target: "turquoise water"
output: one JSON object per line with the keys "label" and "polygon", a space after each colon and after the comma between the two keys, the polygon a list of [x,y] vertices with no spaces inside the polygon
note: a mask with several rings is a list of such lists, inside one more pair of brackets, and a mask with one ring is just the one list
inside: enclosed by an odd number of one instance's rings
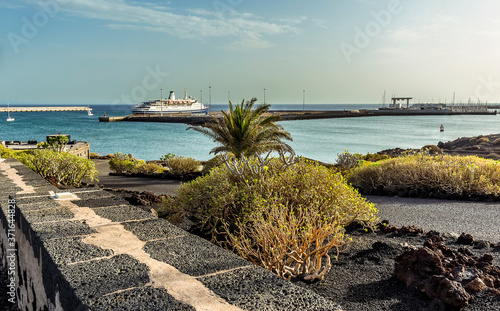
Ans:
{"label": "turquoise water", "polygon": [[[45,136],[59,133],[70,134],[72,139],[90,142],[91,151],[102,155],[116,152],[131,153],[138,158],[148,160],[158,159],[162,155],[169,153],[206,160],[213,156],[208,153],[215,145],[210,139],[193,130],[186,131],[188,126],[182,124],[121,122],[111,123],[98,123],[98,116],[121,116],[130,114],[130,105],[94,105],[93,110],[94,116],[89,116],[84,112],[44,112],[10,113],[16,120],[12,122],[6,122],[6,114],[0,114],[0,140],[45,140]],[[292,135],[294,140],[291,144],[297,154],[326,162],[335,162],[337,155],[346,149],[351,152],[372,153],[385,149],[398,147],[405,148],[418,148],[428,144],[436,144],[440,141],[447,141],[463,137],[500,133],[500,116],[395,116],[293,121],[288,121],[279,123]],[[378,105],[308,105],[305,109],[334,110],[374,108]],[[302,105],[288,105],[286,106],[272,106],[274,110],[302,109]],[[214,110],[225,109],[222,105],[214,106]],[[438,131],[441,124],[445,126],[445,132]]]}

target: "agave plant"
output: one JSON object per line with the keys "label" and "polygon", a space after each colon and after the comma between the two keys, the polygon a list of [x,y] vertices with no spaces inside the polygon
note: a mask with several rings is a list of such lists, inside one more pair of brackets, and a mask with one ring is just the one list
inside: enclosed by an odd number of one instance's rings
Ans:
{"label": "agave plant", "polygon": [[293,141],[290,133],[284,130],[280,125],[275,123],[281,119],[278,115],[263,116],[270,108],[270,104],[262,104],[258,105],[253,109],[258,98],[253,98],[249,101],[243,100],[240,105],[234,105],[229,100],[229,111],[222,111],[222,118],[217,118],[212,116],[212,122],[207,122],[201,125],[189,127],[188,129],[193,129],[202,133],[212,138],[218,145],[210,151],[210,153],[217,154],[222,152],[231,153],[237,158],[260,154],[270,151],[286,151],[290,152],[294,150],[282,140]]}

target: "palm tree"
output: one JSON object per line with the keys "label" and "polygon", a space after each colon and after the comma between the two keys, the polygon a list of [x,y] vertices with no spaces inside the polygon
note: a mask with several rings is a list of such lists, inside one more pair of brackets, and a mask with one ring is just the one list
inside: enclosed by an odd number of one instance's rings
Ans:
{"label": "palm tree", "polygon": [[229,100],[229,111],[222,111],[222,118],[217,118],[212,116],[212,122],[207,122],[201,125],[189,127],[210,137],[219,145],[211,150],[210,153],[217,154],[223,152],[230,152],[237,158],[259,154],[270,151],[293,151],[291,147],[282,141],[283,139],[292,141],[291,135],[275,122],[281,119],[279,115],[264,116],[263,114],[269,110],[270,104],[263,104],[257,105],[254,110],[253,107],[258,98],[253,98],[249,101],[242,100],[241,105],[234,105]]}

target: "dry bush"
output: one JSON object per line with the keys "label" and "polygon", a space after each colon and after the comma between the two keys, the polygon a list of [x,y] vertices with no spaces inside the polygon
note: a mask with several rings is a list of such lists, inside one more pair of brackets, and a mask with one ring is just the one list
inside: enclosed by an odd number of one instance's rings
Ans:
{"label": "dry bush", "polygon": [[500,138],[498,138],[496,139],[491,143],[494,145],[500,145]]}
{"label": "dry bush", "polygon": [[351,169],[357,167],[361,165],[363,160],[363,156],[361,154],[357,153],[350,153],[350,152],[346,150],[342,153],[337,155],[339,157],[336,159],[336,163],[341,167],[347,169]]}
{"label": "dry bush", "polygon": [[201,163],[193,158],[186,157],[174,156],[164,160],[165,165],[168,167],[171,173],[177,175],[181,175],[190,173],[198,171],[200,167]]}
{"label": "dry bush", "polygon": [[159,173],[163,173],[164,169],[164,168],[156,164],[150,163],[146,163],[143,161],[139,161],[135,166],[132,171],[135,173],[150,175]]}
{"label": "dry bush", "polygon": [[395,191],[405,191],[409,189],[421,190],[429,192],[438,191],[444,194],[466,196],[500,195],[500,162],[472,156],[454,156],[448,155],[432,156],[424,154],[415,154],[374,163],[370,165],[357,168],[348,176],[348,180],[356,187],[368,191],[383,187],[389,187]]}
{"label": "dry bush", "polygon": [[150,175],[158,173],[163,173],[164,168],[158,165],[151,163],[147,163],[143,160],[138,160],[130,154],[126,155],[121,153],[115,153],[109,161],[109,166],[111,170],[119,174],[141,174]]}
{"label": "dry bush", "polygon": [[478,144],[485,143],[489,143],[489,138],[485,137],[481,137],[477,139],[476,142]]}
{"label": "dry bush", "polygon": [[283,161],[277,160],[254,159],[249,161],[234,162],[225,166],[216,167],[206,176],[184,185],[179,190],[177,204],[198,217],[200,225],[212,233],[213,239],[251,261],[273,271],[284,278],[306,274],[306,280],[321,279],[330,269],[330,258],[328,252],[333,248],[340,250],[347,242],[344,232],[344,227],[356,220],[371,224],[375,222],[377,211],[372,203],[366,202],[353,188],[346,184],[342,176],[334,173],[325,167],[303,161],[290,165],[283,165]]}
{"label": "dry bush", "polygon": [[425,152],[431,154],[441,154],[442,152],[441,148],[435,145],[427,145],[421,148],[421,152]]}

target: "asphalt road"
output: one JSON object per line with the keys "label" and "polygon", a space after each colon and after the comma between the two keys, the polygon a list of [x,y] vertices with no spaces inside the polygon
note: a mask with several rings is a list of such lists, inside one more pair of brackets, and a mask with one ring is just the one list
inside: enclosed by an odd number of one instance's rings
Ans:
{"label": "asphalt road", "polygon": [[172,196],[177,194],[177,190],[180,185],[180,181],[154,178],[119,176],[110,176],[109,173],[110,172],[109,167],[108,160],[93,159],[94,162],[99,173],[98,176],[99,180],[97,184],[110,188],[137,191],[147,191],[159,195],[163,194],[172,195]]}
{"label": "asphalt road", "polygon": [[395,226],[412,225],[423,228],[426,231],[433,230],[444,233],[444,232],[460,234],[464,232],[472,234],[477,241],[481,239],[496,243],[500,242],[500,203],[496,202],[483,202],[461,201],[409,198],[374,196],[366,196],[371,202],[376,203],[379,210],[379,216],[380,220],[386,219]]}

